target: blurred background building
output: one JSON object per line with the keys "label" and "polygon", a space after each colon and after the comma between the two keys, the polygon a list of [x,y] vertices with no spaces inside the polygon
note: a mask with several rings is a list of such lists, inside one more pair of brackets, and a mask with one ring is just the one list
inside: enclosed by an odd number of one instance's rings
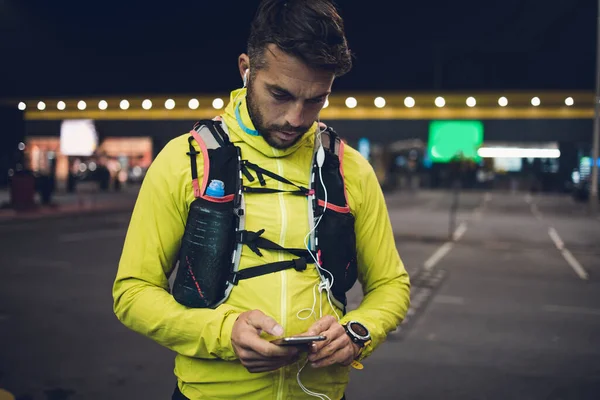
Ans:
{"label": "blurred background building", "polygon": [[[321,117],[371,160],[386,191],[449,187],[453,170],[461,171],[462,187],[573,193],[577,199],[586,198],[591,164],[595,70],[596,6],[594,0],[481,2],[465,0],[458,3],[430,2],[405,4],[400,12],[392,12],[389,2],[340,2],[350,46],[355,56],[351,73],[335,81],[334,91]],[[103,189],[119,188],[120,184],[141,180],[154,155],[172,138],[188,131],[196,120],[220,114],[228,98],[228,91],[241,85],[234,59],[246,49],[247,29],[258,2],[238,2],[232,11],[217,3],[185,3],[185,7],[153,5],[141,9],[132,4],[25,3],[11,0],[0,3],[0,26],[7,39],[0,41],[0,53],[7,62],[0,64],[0,105],[3,109],[0,158],[0,185],[7,185],[9,176],[24,168],[46,178],[49,186],[58,190],[72,190],[79,180],[98,179]],[[227,17],[202,20],[201,27],[187,22],[191,15],[223,15]]]}
{"label": "blurred background building", "polygon": [[[387,92],[375,93],[335,93],[328,100],[321,117],[337,130],[347,142],[359,150],[372,163],[385,190],[413,191],[422,188],[449,188],[457,171],[463,188],[497,189],[515,191],[550,192],[572,192],[577,199],[585,199],[591,167],[593,93],[581,91],[533,92],[498,91],[462,93]],[[220,96],[199,96],[165,95],[125,97],[47,98],[5,101],[4,108],[10,110],[21,134],[11,137],[7,147],[16,164],[3,162],[1,175],[10,177],[19,169],[29,169],[37,176],[51,177],[57,190],[74,191],[78,181],[96,180],[102,190],[119,190],[121,184],[140,182],[154,157],[171,138],[189,131],[195,121],[220,114],[228,98],[225,93]]]}

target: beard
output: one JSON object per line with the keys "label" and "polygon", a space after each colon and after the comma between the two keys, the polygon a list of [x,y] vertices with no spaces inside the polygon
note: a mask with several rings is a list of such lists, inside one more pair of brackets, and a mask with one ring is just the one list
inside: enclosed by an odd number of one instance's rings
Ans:
{"label": "beard", "polygon": [[[247,87],[246,101],[249,114],[255,128],[258,132],[271,147],[282,150],[291,147],[300,141],[304,135],[311,127],[293,127],[287,123],[283,125],[271,125],[267,126],[264,121],[264,117],[260,110],[258,103],[255,99],[255,94],[253,88],[252,80],[249,76]],[[275,133],[276,131],[290,132],[299,134],[293,141],[283,143],[276,138]]]}

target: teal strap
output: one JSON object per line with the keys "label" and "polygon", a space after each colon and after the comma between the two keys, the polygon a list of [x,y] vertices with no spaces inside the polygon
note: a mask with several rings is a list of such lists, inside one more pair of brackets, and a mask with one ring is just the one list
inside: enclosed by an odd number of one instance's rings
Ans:
{"label": "teal strap", "polygon": [[259,132],[256,130],[248,128],[243,122],[240,113],[239,109],[241,104],[241,100],[235,108],[235,115],[238,123],[242,130],[248,134],[254,136],[259,136]]}

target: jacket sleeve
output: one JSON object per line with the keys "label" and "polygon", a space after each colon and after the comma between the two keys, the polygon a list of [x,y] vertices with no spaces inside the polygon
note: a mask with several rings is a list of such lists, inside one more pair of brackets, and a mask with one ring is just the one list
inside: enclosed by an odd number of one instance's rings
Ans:
{"label": "jacket sleeve", "polygon": [[410,283],[408,275],[398,253],[386,204],[380,185],[371,166],[365,161],[357,173],[361,175],[360,191],[362,199],[359,209],[355,213],[355,227],[357,244],[358,264],[358,278],[362,286],[364,297],[359,307],[355,310],[349,312],[340,320],[342,324],[351,320],[355,320],[365,325],[371,333],[372,343],[364,349],[361,358],[365,358],[384,341],[388,333],[396,328],[404,318],[408,310],[410,302]]}
{"label": "jacket sleeve", "polygon": [[[188,308],[175,301],[169,290],[168,275],[172,270],[184,231],[189,206],[187,202],[193,199],[189,161],[186,155],[187,142],[179,138],[173,140],[164,148],[150,167],[142,185],[131,219],[113,288],[114,311],[119,320],[131,329],[182,355],[201,358],[218,358],[229,360],[237,358],[231,344],[231,331],[239,312],[224,304],[215,309],[200,309]],[[202,169],[202,159],[198,156],[199,173]]]}

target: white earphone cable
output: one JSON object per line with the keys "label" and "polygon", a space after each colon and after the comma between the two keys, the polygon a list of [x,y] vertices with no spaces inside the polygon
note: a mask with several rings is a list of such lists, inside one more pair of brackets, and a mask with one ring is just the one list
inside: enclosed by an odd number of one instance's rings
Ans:
{"label": "white earphone cable", "polygon": [[[340,317],[332,303],[330,296],[334,280],[333,274],[320,266],[319,261],[310,247],[308,243],[309,238],[317,228],[321,221],[327,209],[328,201],[328,194],[327,189],[323,181],[322,170],[322,165],[319,165],[319,174],[320,182],[324,192],[324,197],[323,212],[319,217],[313,227],[304,238],[304,244],[311,257],[315,263],[317,269],[323,273],[320,274],[322,281],[313,286],[313,305],[311,309],[301,309],[296,316],[300,319],[307,319],[316,314],[315,313],[316,299],[315,288],[318,288],[319,294],[319,318],[323,317],[322,300],[322,293],[324,289],[327,293],[327,299],[339,322]],[[318,398],[322,400],[332,400],[327,395],[312,391],[302,384],[300,374],[308,362],[307,358],[302,366],[298,363],[299,369],[297,375],[297,383],[304,392],[310,396]],[[318,119],[317,124],[317,138],[322,149],[323,145],[321,138],[321,134],[325,131],[320,128],[320,122]],[[301,312],[310,311],[308,316],[304,318],[300,316]],[[331,282],[328,278],[323,278],[325,272],[331,278]]]}

